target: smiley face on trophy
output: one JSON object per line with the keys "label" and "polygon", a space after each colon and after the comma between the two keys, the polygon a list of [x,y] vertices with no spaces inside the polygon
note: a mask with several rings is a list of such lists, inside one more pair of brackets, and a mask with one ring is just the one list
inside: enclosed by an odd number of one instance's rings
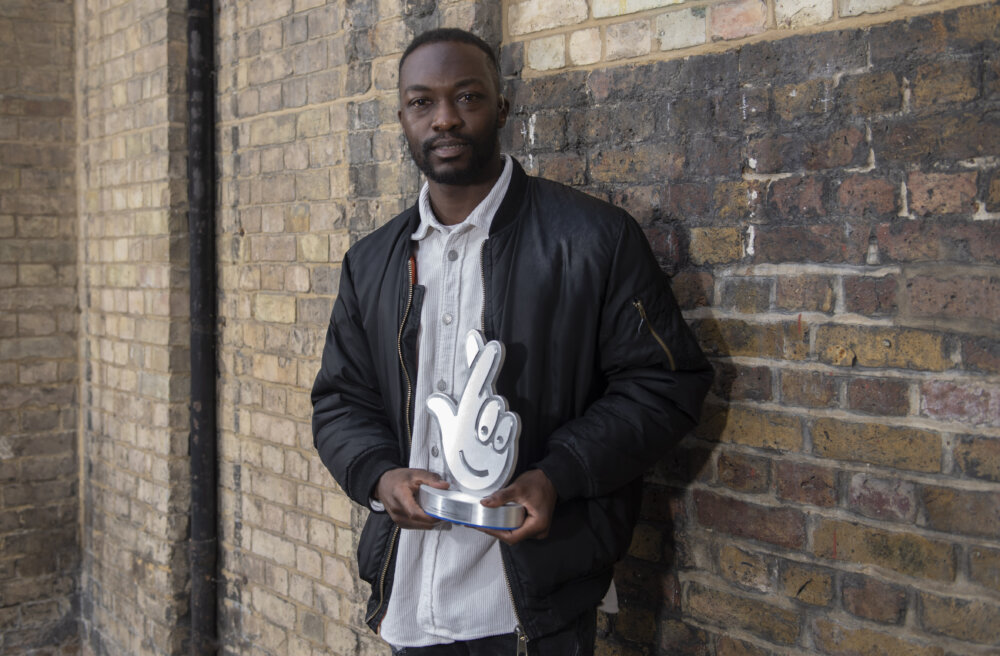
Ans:
{"label": "smiley face on trophy", "polygon": [[495,508],[481,506],[481,499],[504,487],[511,479],[517,460],[520,420],[516,413],[508,410],[506,400],[496,393],[495,385],[504,357],[504,346],[496,340],[486,342],[480,332],[471,329],[466,337],[466,361],[469,371],[468,380],[457,402],[445,394],[436,393],[429,396],[425,404],[440,428],[444,459],[451,488],[444,490],[421,486],[418,500],[427,514],[450,522],[486,528],[512,529],[522,525],[525,513],[522,505],[511,503]]}

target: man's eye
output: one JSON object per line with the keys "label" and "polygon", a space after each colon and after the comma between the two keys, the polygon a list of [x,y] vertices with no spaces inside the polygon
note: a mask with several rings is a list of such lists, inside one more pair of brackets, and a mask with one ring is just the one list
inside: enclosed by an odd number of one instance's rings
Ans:
{"label": "man's eye", "polygon": [[425,98],[418,98],[410,101],[410,105],[414,107],[425,107],[429,105],[430,101]]}
{"label": "man's eye", "polygon": [[459,101],[466,103],[471,103],[477,101],[479,97],[477,94],[468,93],[460,96]]}

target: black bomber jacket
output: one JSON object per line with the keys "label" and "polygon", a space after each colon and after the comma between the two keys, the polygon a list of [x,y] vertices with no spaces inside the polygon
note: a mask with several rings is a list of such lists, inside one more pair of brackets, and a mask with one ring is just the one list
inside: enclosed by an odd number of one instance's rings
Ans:
{"label": "black bomber jacket", "polygon": [[[504,568],[519,624],[529,639],[560,629],[600,602],[610,583],[613,565],[627,550],[639,509],[642,474],[695,425],[712,374],[637,223],[624,211],[565,186],[528,175],[515,161],[512,178],[482,251],[485,335],[506,345],[506,355],[496,388],[522,420],[516,476],[531,467],[543,470],[559,494],[549,536],[501,546]],[[413,282],[411,236],[420,222],[415,205],[353,246],[345,256],[320,369],[312,391],[314,443],[323,462],[351,499],[366,507],[381,473],[408,464],[416,369],[417,336],[423,288]],[[358,551],[359,575],[373,587],[365,620],[377,632],[391,593],[399,529],[386,513],[372,512],[363,530]]]}

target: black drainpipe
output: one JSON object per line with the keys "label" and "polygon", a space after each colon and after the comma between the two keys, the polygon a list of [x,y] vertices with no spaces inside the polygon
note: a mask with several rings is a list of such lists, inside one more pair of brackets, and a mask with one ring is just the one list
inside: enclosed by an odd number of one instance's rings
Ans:
{"label": "black drainpipe", "polygon": [[188,54],[187,81],[188,107],[188,213],[190,248],[190,342],[191,376],[190,430],[189,443],[191,498],[190,521],[190,655],[201,656],[217,653],[217,558],[218,540],[217,497],[216,350],[215,161],[214,9],[212,0],[189,0],[187,15]]}

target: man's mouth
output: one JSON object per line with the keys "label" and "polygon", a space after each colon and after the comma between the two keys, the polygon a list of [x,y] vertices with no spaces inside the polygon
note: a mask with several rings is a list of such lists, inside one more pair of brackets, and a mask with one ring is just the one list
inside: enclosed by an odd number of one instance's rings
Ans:
{"label": "man's mouth", "polygon": [[440,158],[446,159],[460,155],[469,146],[469,142],[463,140],[449,139],[440,139],[429,143],[425,147],[425,152],[432,153]]}

